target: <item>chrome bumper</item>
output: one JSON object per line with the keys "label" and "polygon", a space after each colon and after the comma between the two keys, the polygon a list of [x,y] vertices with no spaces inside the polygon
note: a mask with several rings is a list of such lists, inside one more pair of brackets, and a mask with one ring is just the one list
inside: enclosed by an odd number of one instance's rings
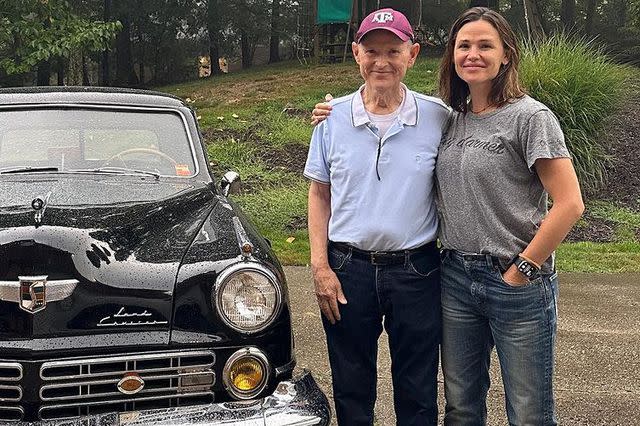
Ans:
{"label": "chrome bumper", "polygon": [[[326,426],[330,423],[331,412],[327,398],[317,385],[310,372],[304,371],[301,375],[290,380],[281,382],[272,395],[252,401],[215,403],[210,405],[109,414],[52,422],[39,422],[30,424],[41,426],[139,426],[145,425],[162,426],[180,426],[195,425],[200,426],[227,425],[250,426],[300,426],[315,425]],[[25,426],[31,423],[17,423]]]}

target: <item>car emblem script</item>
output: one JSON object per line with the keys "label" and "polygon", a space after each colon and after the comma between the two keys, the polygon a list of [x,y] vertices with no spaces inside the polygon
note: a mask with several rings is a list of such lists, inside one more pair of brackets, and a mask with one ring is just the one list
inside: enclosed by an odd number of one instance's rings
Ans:
{"label": "car emblem script", "polygon": [[46,306],[46,290],[47,276],[36,276],[32,277],[19,277],[20,289],[20,300],[19,304],[20,308],[28,312],[33,313],[43,310]]}
{"label": "car emblem script", "polygon": [[145,383],[138,373],[133,372],[129,372],[124,375],[124,377],[118,382],[117,387],[121,393],[129,395],[135,394],[141,391],[144,387]]}

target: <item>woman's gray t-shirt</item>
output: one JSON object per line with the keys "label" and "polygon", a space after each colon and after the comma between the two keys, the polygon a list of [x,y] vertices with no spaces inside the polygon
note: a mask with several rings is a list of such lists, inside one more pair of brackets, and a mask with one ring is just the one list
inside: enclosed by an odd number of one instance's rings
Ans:
{"label": "woman's gray t-shirt", "polygon": [[[436,168],[438,204],[440,219],[440,239],[444,248],[469,253],[483,253],[499,257],[504,268],[515,255],[522,252],[533,238],[547,212],[548,196],[534,168],[536,159],[570,157],[559,122],[553,113],[543,104],[527,95],[492,112],[482,115],[453,112],[450,119],[450,126],[440,145]],[[550,257],[543,266],[543,272],[551,272],[554,260]]]}

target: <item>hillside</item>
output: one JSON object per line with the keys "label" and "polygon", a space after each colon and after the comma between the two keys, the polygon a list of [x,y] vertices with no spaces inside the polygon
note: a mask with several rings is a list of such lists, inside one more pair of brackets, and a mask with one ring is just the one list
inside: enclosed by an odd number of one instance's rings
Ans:
{"label": "hillside", "polygon": [[[182,97],[196,109],[205,137],[213,169],[218,176],[230,169],[238,171],[243,179],[243,191],[236,199],[270,240],[283,262],[302,265],[308,261],[308,239],[306,229],[306,201],[307,183],[302,174],[312,128],[308,118],[313,105],[328,91],[337,96],[351,92],[362,83],[355,64],[307,65],[290,62],[210,79],[201,80],[160,89]],[[640,106],[640,83],[629,84],[629,99],[609,121],[601,136],[608,141],[611,163],[608,168],[609,182],[594,194],[587,194],[587,211],[560,251],[560,269],[575,271],[640,271],[640,165],[632,145],[640,138],[640,121],[637,117]],[[422,59],[408,74],[405,81],[412,89],[429,94],[435,93],[438,59]]]}

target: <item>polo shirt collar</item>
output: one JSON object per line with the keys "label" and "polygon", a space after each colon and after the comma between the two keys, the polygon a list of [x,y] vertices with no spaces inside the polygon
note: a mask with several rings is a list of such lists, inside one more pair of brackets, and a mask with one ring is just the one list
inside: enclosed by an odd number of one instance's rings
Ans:
{"label": "polo shirt collar", "polygon": [[[398,117],[400,124],[414,126],[417,124],[417,101],[412,91],[411,91],[401,82],[405,98],[401,106],[401,110]],[[371,122],[365,108],[361,93],[365,86],[366,85],[362,85],[357,92],[353,95],[351,104],[352,122],[353,126],[356,127],[368,124]]]}

